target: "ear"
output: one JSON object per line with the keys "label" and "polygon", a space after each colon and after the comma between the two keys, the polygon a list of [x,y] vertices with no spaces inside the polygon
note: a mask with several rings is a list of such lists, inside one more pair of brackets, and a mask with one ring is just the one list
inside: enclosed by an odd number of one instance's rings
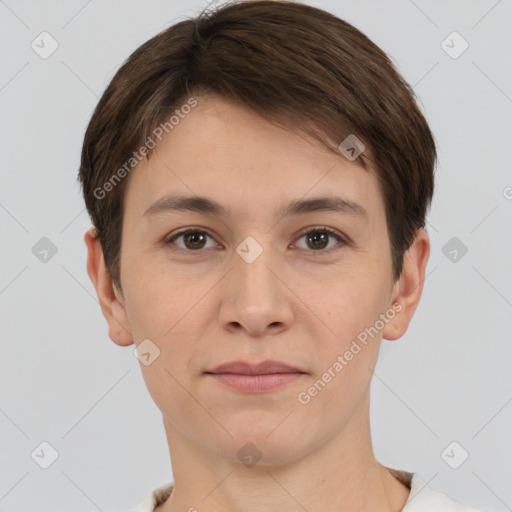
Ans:
{"label": "ear", "polygon": [[88,274],[96,290],[101,308],[109,327],[109,337],[117,344],[123,346],[127,346],[133,343],[133,339],[124,304],[124,300],[121,294],[113,284],[105,264],[103,250],[99,240],[96,236],[97,233],[96,228],[92,227],[85,233],[84,238],[88,250],[87,267]]}
{"label": "ear", "polygon": [[406,331],[417,307],[423,290],[423,285],[425,278],[425,272],[430,252],[430,240],[427,234],[422,228],[416,231],[415,238],[411,246],[404,255],[404,262],[402,271],[399,278],[395,283],[393,287],[390,306],[394,304],[393,309],[397,312],[393,319],[388,322],[383,331],[382,338],[389,340],[394,340],[400,338]]}

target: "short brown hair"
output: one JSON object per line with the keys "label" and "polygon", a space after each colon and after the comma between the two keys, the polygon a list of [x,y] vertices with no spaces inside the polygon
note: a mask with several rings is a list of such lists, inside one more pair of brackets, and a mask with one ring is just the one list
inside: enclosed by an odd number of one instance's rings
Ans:
{"label": "short brown hair", "polygon": [[[292,1],[257,0],[232,2],[177,23],[158,34],[136,49],[117,72],[102,96],[92,116],[85,135],[78,178],[82,184],[85,203],[103,249],[106,265],[113,281],[121,292],[120,273],[120,258],[123,200],[127,179],[126,163],[173,111],[194,94],[209,93],[217,94],[248,109],[273,123],[312,137],[330,150],[340,155],[339,144],[350,134],[356,135],[367,148],[355,161],[368,171],[370,161],[385,201],[387,223],[391,248],[393,277],[397,280],[402,270],[404,253],[412,243],[416,229],[425,228],[425,218],[433,195],[436,152],[434,138],[424,117],[416,104],[414,91],[398,72],[385,53],[355,27],[324,10]],[[124,166],[125,172],[115,175]]]}

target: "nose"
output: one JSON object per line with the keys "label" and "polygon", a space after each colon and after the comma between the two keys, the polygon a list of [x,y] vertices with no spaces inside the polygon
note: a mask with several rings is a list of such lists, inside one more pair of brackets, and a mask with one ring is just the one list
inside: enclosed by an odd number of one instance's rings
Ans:
{"label": "nose", "polygon": [[293,300],[294,296],[286,282],[287,278],[283,269],[272,255],[272,251],[268,247],[253,261],[244,258],[237,253],[232,260],[232,268],[225,278],[222,294],[222,300],[219,312],[219,319],[223,327],[229,331],[244,330],[251,336],[262,336],[266,334],[276,334],[289,328],[293,320],[294,315]]}

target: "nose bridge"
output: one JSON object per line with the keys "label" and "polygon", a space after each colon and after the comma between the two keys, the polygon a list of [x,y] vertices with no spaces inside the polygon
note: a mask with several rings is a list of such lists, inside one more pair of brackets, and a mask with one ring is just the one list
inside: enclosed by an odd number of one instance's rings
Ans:
{"label": "nose bridge", "polygon": [[270,237],[259,234],[255,236],[248,236],[235,248],[236,252],[232,261],[232,268],[228,275],[229,282],[224,290],[224,295],[221,308],[221,322],[226,325],[239,324],[252,333],[263,332],[269,325],[286,324],[291,320],[291,308],[285,293],[286,288],[276,276],[280,265],[270,245]]}
{"label": "nose bridge", "polygon": [[259,234],[254,236],[248,236],[242,240],[236,248],[236,254],[233,260],[234,266],[233,272],[236,276],[236,286],[241,292],[256,293],[260,292],[264,294],[268,293],[269,289],[274,287],[272,281],[276,279],[270,268],[277,266],[270,243],[270,236],[266,236]]}
{"label": "nose bridge", "polygon": [[[259,259],[268,259],[270,249],[270,236],[265,236],[260,233],[253,235],[248,235],[240,242],[236,248],[236,253],[245,263],[249,265],[255,262]],[[267,258],[260,258],[265,253]]]}

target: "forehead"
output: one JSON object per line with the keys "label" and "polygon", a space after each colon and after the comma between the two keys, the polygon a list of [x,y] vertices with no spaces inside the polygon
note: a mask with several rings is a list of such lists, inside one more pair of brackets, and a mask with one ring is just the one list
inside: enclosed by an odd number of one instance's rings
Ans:
{"label": "forehead", "polygon": [[149,160],[144,159],[131,171],[125,194],[125,212],[138,218],[155,202],[167,195],[215,197],[233,216],[249,218],[255,214],[260,214],[272,204],[283,204],[303,198],[334,195],[364,206],[370,216],[383,212],[384,206],[375,175],[341,155],[335,155],[319,144],[282,127],[274,125],[244,108],[217,96],[197,96],[197,105],[176,124],[157,144]]}

